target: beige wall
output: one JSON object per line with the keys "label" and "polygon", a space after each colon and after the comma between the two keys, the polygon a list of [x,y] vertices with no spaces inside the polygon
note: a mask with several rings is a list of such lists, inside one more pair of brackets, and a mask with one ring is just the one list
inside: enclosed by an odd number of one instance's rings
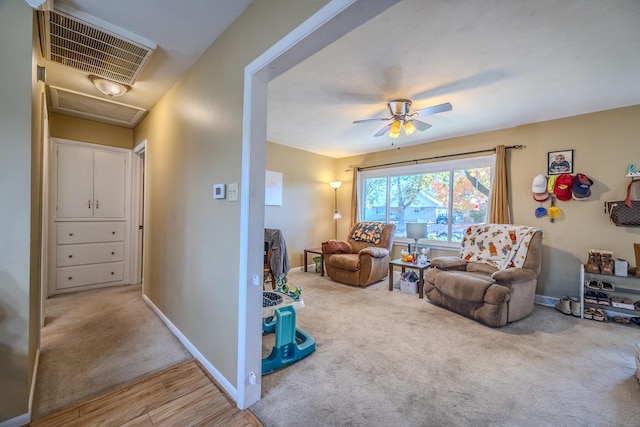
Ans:
{"label": "beige wall", "polygon": [[28,412],[29,378],[30,371],[29,360],[33,351],[30,347],[30,271],[31,267],[30,254],[31,203],[32,95],[33,86],[32,75],[32,44],[33,18],[32,9],[23,1],[10,0],[0,2],[0,55],[3,59],[0,64],[0,151],[0,356],[0,422],[12,419]]}
{"label": "beige wall", "polygon": [[[362,166],[491,148],[497,145],[526,145],[525,149],[508,151],[509,187],[513,223],[540,227],[544,233],[543,270],[540,277],[537,294],[558,297],[564,294],[577,295],[579,287],[579,265],[586,261],[588,248],[613,249],[615,256],[627,259],[634,266],[633,243],[640,243],[640,228],[625,228],[612,226],[603,211],[603,201],[623,198],[629,179],[625,177],[628,163],[640,164],[640,145],[637,140],[640,133],[640,105],[522,126],[504,130],[473,135],[414,146],[341,159],[337,169],[341,175],[336,178],[348,181],[350,173],[342,171],[350,165]],[[546,161],[548,151],[574,149],[574,172],[584,173],[593,179],[592,196],[586,201],[557,202],[564,213],[562,218],[551,223],[548,217],[536,219],[534,212],[539,204],[532,199],[531,188],[533,177],[538,174],[546,174]],[[346,198],[347,190],[341,194]],[[549,201],[543,205],[549,207]]]}
{"label": "beige wall", "polygon": [[[334,191],[328,184],[335,176],[336,159],[288,147],[274,143],[267,143],[266,166],[267,170],[283,173],[283,206],[265,206],[265,227],[270,228],[281,229],[284,235],[292,268],[303,265],[304,249],[320,247],[322,242],[333,238],[334,222],[333,218],[334,204]],[[313,263],[310,255],[307,263]],[[338,206],[339,211],[343,206]]]}
{"label": "beige wall", "polygon": [[[205,52],[192,69],[160,100],[134,132],[134,143],[147,139],[146,165],[147,183],[145,229],[145,292],[149,297],[233,386],[237,388],[238,338],[239,261],[240,202],[212,199],[212,184],[240,182],[243,102],[244,90],[244,67],[326,3],[318,1],[271,0],[253,2],[235,23]],[[250,220],[264,222],[263,217]],[[255,249],[261,255],[261,248]]]}
{"label": "beige wall", "polygon": [[55,113],[49,113],[49,124],[51,137],[61,138],[71,140],[128,149],[134,148],[133,133],[133,129],[93,121]]}

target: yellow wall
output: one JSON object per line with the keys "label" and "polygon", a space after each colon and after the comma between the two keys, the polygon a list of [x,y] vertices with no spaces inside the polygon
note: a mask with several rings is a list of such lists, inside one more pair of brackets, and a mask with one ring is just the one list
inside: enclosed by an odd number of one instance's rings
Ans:
{"label": "yellow wall", "polygon": [[30,312],[31,250],[31,204],[32,152],[32,94],[37,88],[32,79],[33,61],[33,11],[24,1],[10,0],[0,2],[0,56],[3,60],[0,65],[0,149],[0,350],[0,422],[13,419],[27,413],[28,407],[30,364],[29,359],[33,359],[30,337],[31,316]]}
{"label": "yellow wall", "polygon": [[50,113],[49,118],[50,135],[53,137],[77,141],[128,149],[134,148],[133,135],[133,129],[112,125],[60,114]]}
{"label": "yellow wall", "polygon": [[[238,340],[239,262],[240,202],[212,199],[212,185],[218,183],[241,183],[241,153],[244,86],[244,67],[326,3],[321,1],[271,0],[254,2],[206,52],[178,83],[155,105],[134,132],[135,144],[147,139],[146,166],[146,184],[144,292],[233,386],[237,388]],[[250,220],[265,221],[263,217]]]}
{"label": "yellow wall", "polygon": [[[334,191],[327,183],[334,180],[336,163],[335,159],[273,143],[267,143],[266,166],[267,170],[283,173],[283,206],[265,206],[265,227],[270,228],[281,229],[284,235],[292,268],[303,265],[304,249],[320,247],[322,242],[333,238],[334,221],[333,219]],[[313,257],[309,256],[308,263],[312,262]]]}
{"label": "yellow wall", "polygon": [[[588,248],[612,249],[617,257],[626,259],[635,266],[633,243],[640,243],[640,228],[614,227],[602,210],[604,201],[624,198],[629,178],[625,177],[628,163],[640,164],[640,145],[637,140],[640,133],[640,105],[618,109],[527,125],[499,131],[484,133],[348,158],[340,159],[337,179],[348,181],[351,173],[343,172],[349,165],[363,166],[491,148],[497,145],[526,145],[525,150],[508,150],[509,188],[513,223],[540,227],[544,233],[543,270],[540,277],[537,294],[558,297],[564,294],[577,295],[579,288],[579,265],[587,260]],[[533,211],[541,205],[532,199],[531,190],[533,176],[546,173],[547,152],[574,149],[574,172],[584,173],[594,180],[591,197],[586,201],[556,202],[565,214],[552,224],[548,217],[536,218]],[[341,224],[342,234],[346,233],[345,223]],[[346,198],[349,191],[343,191],[341,197]],[[548,208],[551,204],[547,202],[543,205]]]}

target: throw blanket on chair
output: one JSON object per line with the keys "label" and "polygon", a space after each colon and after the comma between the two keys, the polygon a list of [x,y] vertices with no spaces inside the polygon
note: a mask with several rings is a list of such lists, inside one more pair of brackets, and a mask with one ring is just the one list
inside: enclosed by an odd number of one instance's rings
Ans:
{"label": "throw blanket on chair", "polygon": [[510,267],[523,267],[529,244],[534,233],[540,230],[538,228],[508,224],[487,224],[485,225],[471,226],[466,229],[460,249],[460,257],[469,262],[476,262],[489,264],[499,269],[504,269]]}

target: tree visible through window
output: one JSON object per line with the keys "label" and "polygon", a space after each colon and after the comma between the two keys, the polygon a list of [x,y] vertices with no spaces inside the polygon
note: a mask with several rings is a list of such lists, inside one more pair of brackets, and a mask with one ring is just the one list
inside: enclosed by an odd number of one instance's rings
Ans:
{"label": "tree visible through window", "polygon": [[380,170],[366,171],[361,174],[361,218],[366,221],[394,222],[396,226],[396,238],[406,237],[406,222],[427,222],[428,240],[448,242],[460,242],[464,231],[469,224],[485,224],[491,189],[494,155],[480,158],[424,164]]}

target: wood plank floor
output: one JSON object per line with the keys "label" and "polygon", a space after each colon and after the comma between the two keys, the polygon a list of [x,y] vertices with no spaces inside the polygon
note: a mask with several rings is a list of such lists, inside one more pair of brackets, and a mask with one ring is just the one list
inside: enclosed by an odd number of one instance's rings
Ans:
{"label": "wood plank floor", "polygon": [[111,426],[141,427],[152,426],[205,426],[262,427],[262,425],[249,410],[240,411],[234,403],[215,383],[196,360],[190,360],[139,380],[131,384],[112,391],[103,396],[33,421],[30,425],[34,427]]}

